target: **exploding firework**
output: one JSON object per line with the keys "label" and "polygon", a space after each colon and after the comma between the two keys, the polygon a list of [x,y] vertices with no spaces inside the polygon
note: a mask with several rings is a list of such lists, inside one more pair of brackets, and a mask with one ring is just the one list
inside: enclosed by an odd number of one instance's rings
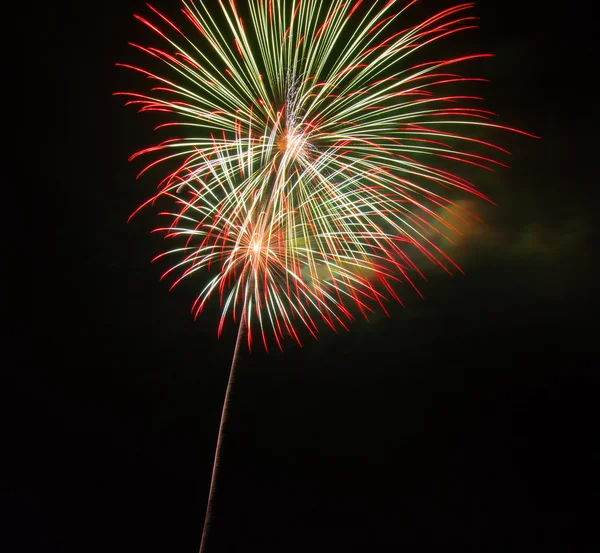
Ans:
{"label": "exploding firework", "polygon": [[143,111],[163,112],[169,119],[162,127],[177,129],[178,135],[134,155],[154,156],[146,168],[162,165],[169,168],[157,191],[143,206],[164,197],[170,199],[169,223],[159,228],[169,237],[180,237],[179,245],[163,253],[175,259],[167,273],[175,276],[173,287],[184,278],[197,277],[199,292],[193,308],[197,316],[212,296],[219,296],[222,308],[219,334],[229,315],[246,326],[249,344],[258,332],[266,346],[271,335],[279,346],[288,335],[299,341],[298,325],[316,335],[319,319],[333,328],[345,327],[358,311],[366,315],[396,295],[397,280],[414,284],[414,275],[422,276],[415,260],[425,258],[449,271],[455,266],[434,241],[435,233],[454,232],[444,213],[462,217],[460,205],[445,197],[454,189],[485,198],[473,184],[446,167],[452,162],[491,168],[497,162],[480,150],[506,151],[473,135],[477,127],[506,128],[491,122],[492,113],[476,106],[479,98],[444,91],[450,86],[478,79],[460,77],[453,67],[483,55],[470,55],[439,61],[413,63],[416,52],[473,25],[474,18],[466,14],[471,3],[449,8],[419,24],[399,31],[397,3],[305,0],[294,2],[260,0],[249,3],[244,19],[234,1],[219,0],[220,13],[216,15],[204,4],[184,1],[182,11],[192,32],[188,35],[153,7],[151,20],[135,16],[163,39],[164,49],[137,45],[163,72],[127,66],[149,77],[154,86],[145,94],[125,93]]}
{"label": "exploding firework", "polygon": [[316,336],[319,319],[334,329],[346,326],[356,313],[384,309],[388,298],[397,298],[397,281],[407,282],[416,290],[413,278],[422,275],[416,260],[422,258],[449,271],[456,266],[441,250],[438,238],[456,231],[450,222],[467,217],[464,200],[451,201],[452,190],[486,198],[455,169],[473,165],[489,169],[500,163],[484,152],[508,153],[501,148],[476,136],[476,128],[512,129],[491,122],[492,113],[476,106],[480,98],[454,92],[473,79],[459,76],[453,67],[486,54],[423,62],[419,53],[439,40],[474,26],[468,3],[449,8],[416,25],[401,29],[399,17],[410,4],[397,11],[398,1],[368,2],[345,0],[254,0],[242,15],[234,0],[219,0],[219,12],[194,1],[184,1],[182,11],[190,31],[188,35],[152,6],[152,21],[135,16],[161,38],[165,49],[132,45],[151,57],[159,71],[126,65],[148,77],[153,85],[146,94],[124,92],[140,110],[169,114],[163,126],[178,134],[133,156],[152,156],[146,168],[166,167],[157,192],[138,208],[166,200],[168,223],[158,228],[179,244],[163,254],[174,260],[166,274],[173,275],[173,286],[192,276],[200,291],[192,309],[197,316],[212,297],[219,296],[221,307],[220,334],[229,316],[240,322],[220,425],[200,551],[205,549],[224,424],[237,354],[245,329],[249,345],[257,333],[266,346],[271,335],[279,347],[287,336],[300,342],[300,325]]}

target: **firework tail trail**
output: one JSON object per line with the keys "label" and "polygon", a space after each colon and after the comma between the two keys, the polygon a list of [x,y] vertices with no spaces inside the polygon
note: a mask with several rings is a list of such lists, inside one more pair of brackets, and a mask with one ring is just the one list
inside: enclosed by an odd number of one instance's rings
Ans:
{"label": "firework tail trail", "polygon": [[[209,494],[203,527],[200,546],[199,553],[204,553],[206,549],[206,545],[211,519],[213,498],[216,485],[216,478],[219,466],[221,443],[222,445],[223,431],[227,418],[227,409],[229,402],[229,398],[235,376],[235,369],[239,356],[241,343],[244,336],[248,331],[247,320],[247,305],[245,305],[241,314],[237,337],[232,359],[228,381],[221,416],[211,478]],[[273,202],[276,197],[277,187],[274,187],[268,199],[258,203],[255,213],[265,213],[265,220],[273,208]],[[254,273],[249,279],[247,285],[249,290],[255,285],[257,276]],[[247,345],[250,346],[250,340]]]}
{"label": "firework tail trail", "polygon": [[227,409],[229,402],[229,398],[234,379],[235,369],[239,355],[240,346],[243,336],[246,331],[245,317],[243,312],[241,317],[228,380],[221,416],[217,441],[210,484],[210,488],[205,515],[200,546],[199,553],[204,553],[206,549],[206,544],[211,518],[213,497],[216,485],[216,476],[219,468],[220,452],[222,441],[223,431],[227,418]]}

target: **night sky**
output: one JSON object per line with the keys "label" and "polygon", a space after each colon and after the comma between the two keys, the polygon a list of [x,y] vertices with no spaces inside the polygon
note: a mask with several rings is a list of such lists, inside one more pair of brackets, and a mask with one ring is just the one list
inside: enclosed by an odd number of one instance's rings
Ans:
{"label": "night sky", "polygon": [[[597,91],[591,83],[596,62],[589,9],[575,2],[557,5],[511,1],[479,3],[480,28],[434,47],[432,55],[447,56],[442,44],[469,53],[487,51],[497,56],[462,70],[492,80],[478,89],[501,122],[541,136],[541,140],[495,133],[493,139],[512,152],[506,170],[467,173],[497,205],[474,202],[483,223],[470,226],[449,251],[466,273],[452,277],[423,265],[429,280],[419,283],[424,300],[404,285],[401,290],[405,305],[389,304],[390,319],[381,313],[338,334],[325,330],[316,342],[307,338],[301,347],[288,340],[284,350],[242,352],[230,408],[208,552],[306,552],[337,551],[590,552],[599,550],[597,468],[597,388],[591,381],[597,367],[596,297],[592,289],[598,233],[595,223]],[[218,341],[216,307],[195,321],[188,311],[199,283],[191,281],[168,293],[169,282],[158,280],[167,265],[149,261],[164,248],[161,236],[148,234],[157,221],[151,210],[127,223],[128,216],[154,190],[154,180],[134,178],[141,165],[127,162],[128,155],[155,142],[152,119],[134,113],[114,91],[135,89],[140,80],[114,63],[131,61],[136,55],[126,42],[157,43],[131,15],[148,13],[142,1],[52,3],[40,15],[44,30],[31,35],[23,57],[35,82],[28,143],[33,152],[24,171],[32,196],[33,235],[30,345],[16,366],[20,415],[8,419],[22,476],[9,478],[4,501],[12,543],[5,551],[68,552],[196,552],[199,546],[219,421],[236,331],[231,323]],[[423,1],[411,16],[413,22],[453,3]],[[177,4],[157,1],[156,6],[174,15]]]}

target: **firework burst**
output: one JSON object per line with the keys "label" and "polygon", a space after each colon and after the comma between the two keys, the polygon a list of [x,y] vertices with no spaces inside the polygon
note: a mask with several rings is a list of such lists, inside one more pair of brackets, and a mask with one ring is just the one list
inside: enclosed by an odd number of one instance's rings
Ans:
{"label": "firework burst", "polygon": [[266,348],[271,335],[279,347],[287,336],[300,342],[299,325],[316,335],[320,319],[333,329],[346,326],[356,313],[384,309],[388,297],[398,298],[395,291],[398,280],[413,284],[414,276],[422,276],[415,259],[424,259],[449,271],[456,266],[436,244],[436,238],[457,232],[448,221],[471,216],[449,198],[455,191],[486,198],[452,167],[476,166],[489,169],[501,164],[485,152],[508,153],[503,149],[476,136],[477,127],[508,129],[492,122],[492,113],[477,106],[480,98],[451,91],[477,79],[461,77],[453,67],[486,54],[418,63],[416,54],[437,41],[474,26],[469,3],[446,9],[421,23],[399,30],[400,16],[412,3],[339,0],[251,0],[243,17],[234,0],[219,0],[217,14],[206,5],[184,0],[182,11],[190,31],[189,36],[153,7],[151,19],[135,16],[162,39],[163,49],[133,45],[149,56],[159,71],[125,65],[149,78],[153,84],[146,94],[124,92],[141,111],[164,112],[172,137],[135,155],[152,157],[142,173],[155,166],[167,168],[156,193],[139,208],[166,199],[168,223],[157,229],[179,244],[161,255],[174,259],[166,275],[173,275],[173,286],[190,277],[200,284],[193,310],[197,316],[214,295],[221,303],[220,334],[229,316],[240,323],[220,424],[200,551],[205,549],[226,412],[238,351],[246,329],[249,346],[258,333]]}
{"label": "firework burst", "polygon": [[501,127],[489,120],[493,114],[476,106],[477,97],[445,93],[448,86],[478,79],[460,77],[452,67],[483,55],[469,55],[452,59],[412,64],[415,52],[460,31],[473,27],[474,18],[466,14],[471,3],[449,8],[415,26],[399,31],[397,3],[305,0],[294,2],[260,0],[249,3],[247,26],[234,0],[221,0],[218,20],[204,4],[184,1],[182,11],[195,35],[187,35],[152,6],[152,20],[135,16],[163,39],[164,49],[132,45],[156,60],[163,73],[126,65],[148,77],[154,85],[147,94],[125,93],[143,111],[162,111],[170,119],[162,126],[177,130],[180,135],[135,154],[154,156],[148,166],[178,164],[161,182],[157,192],[143,206],[167,196],[171,201],[170,223],[158,229],[170,237],[182,237],[181,245],[164,253],[176,259],[167,273],[176,275],[173,282],[203,274],[193,310],[197,316],[212,296],[219,295],[222,308],[219,334],[229,314],[248,329],[248,343],[257,332],[267,347],[267,336],[274,336],[279,348],[287,335],[299,341],[298,323],[315,335],[319,318],[333,328],[345,327],[358,308],[364,315],[395,295],[395,281],[403,280],[414,286],[411,275],[421,275],[414,258],[425,258],[449,271],[455,265],[432,241],[436,233],[455,231],[443,216],[445,212],[462,217],[459,206],[445,197],[452,188],[485,198],[468,180],[443,168],[449,161],[490,168],[499,163],[480,153],[482,148],[498,152],[505,151],[472,135],[477,127]]}

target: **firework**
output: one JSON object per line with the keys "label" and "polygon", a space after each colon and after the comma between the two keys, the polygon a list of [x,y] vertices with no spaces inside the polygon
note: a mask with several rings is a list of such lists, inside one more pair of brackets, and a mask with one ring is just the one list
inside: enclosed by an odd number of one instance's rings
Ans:
{"label": "firework", "polygon": [[492,155],[507,151],[478,137],[477,128],[497,128],[520,132],[492,122],[492,113],[477,106],[482,98],[455,92],[476,78],[461,77],[454,68],[487,53],[426,62],[419,61],[431,44],[474,26],[474,17],[468,15],[469,3],[449,8],[416,25],[402,28],[400,15],[413,3],[339,0],[256,0],[239,9],[234,0],[219,0],[217,11],[192,0],[182,2],[186,32],[151,6],[151,19],[135,16],[161,38],[163,49],[133,45],[151,58],[151,70],[125,65],[149,78],[153,86],[145,93],[122,92],[142,111],[164,112],[171,137],[132,156],[151,156],[146,168],[165,167],[157,192],[138,209],[166,199],[168,223],[157,228],[178,244],[161,255],[171,257],[172,286],[192,276],[198,284],[198,296],[192,308],[197,316],[212,297],[218,296],[221,305],[220,334],[229,316],[240,323],[219,432],[201,548],[204,549],[226,409],[241,338],[247,329],[248,346],[258,333],[266,348],[271,335],[279,347],[287,336],[300,342],[299,325],[316,335],[319,319],[334,329],[345,326],[359,312],[365,315],[395,297],[398,282],[407,282],[417,291],[413,278],[422,275],[416,259],[424,259],[449,271],[457,267],[435,243],[457,231],[448,221],[472,216],[450,198],[455,190],[486,199],[459,171],[460,167],[475,166],[490,169],[499,164]]}
{"label": "firework", "polygon": [[161,37],[166,48],[135,46],[156,60],[163,73],[127,66],[146,75],[155,84],[147,94],[126,93],[141,110],[168,113],[168,125],[179,134],[135,155],[154,155],[150,166],[178,163],[161,182],[158,191],[144,206],[163,196],[172,199],[169,225],[159,228],[169,237],[184,237],[179,246],[164,253],[175,259],[168,274],[178,274],[173,284],[197,274],[200,292],[193,308],[197,316],[211,296],[219,295],[222,308],[219,334],[229,313],[244,320],[250,344],[257,328],[266,346],[268,334],[280,345],[286,335],[298,340],[297,323],[317,333],[316,317],[334,328],[346,325],[358,308],[365,315],[395,293],[395,281],[404,280],[414,286],[411,275],[421,275],[414,257],[424,257],[448,270],[455,264],[432,241],[433,234],[456,230],[444,219],[444,211],[461,217],[459,206],[445,197],[450,188],[485,197],[468,180],[444,168],[449,160],[489,168],[498,162],[477,152],[482,148],[505,151],[471,135],[476,127],[500,127],[490,121],[491,113],[475,106],[479,97],[443,93],[448,85],[477,79],[460,77],[452,67],[485,54],[410,65],[415,52],[442,38],[472,27],[474,18],[463,13],[472,5],[466,3],[443,11],[417,25],[398,32],[398,18],[402,13],[393,1],[361,6],[361,2],[308,0],[295,2],[257,1],[249,4],[249,25],[244,21],[234,1],[221,1],[218,19],[205,4],[184,1],[182,11],[194,34],[187,35],[153,7],[153,20],[135,16]]}

